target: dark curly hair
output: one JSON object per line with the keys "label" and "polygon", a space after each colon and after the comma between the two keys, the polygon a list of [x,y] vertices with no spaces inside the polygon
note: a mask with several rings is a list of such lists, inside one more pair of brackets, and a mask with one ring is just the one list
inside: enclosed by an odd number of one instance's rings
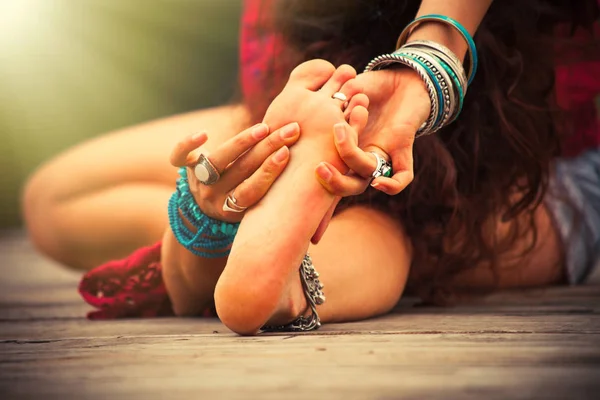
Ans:
{"label": "dark curly hair", "polygon": [[[574,46],[567,37],[581,26],[590,27],[598,16],[597,0],[581,1],[502,0],[494,2],[475,35],[480,61],[480,68],[465,100],[463,112],[457,121],[434,135],[419,138],[414,145],[414,181],[399,195],[391,197],[372,191],[348,200],[346,204],[359,202],[382,208],[401,220],[415,250],[409,283],[423,297],[437,303],[448,302],[448,277],[485,262],[495,269],[502,254],[510,249],[525,231],[534,232],[529,248],[533,248],[536,239],[533,212],[542,200],[548,182],[550,162],[559,152],[561,134],[567,131],[554,103],[554,71],[559,44],[573,54]],[[420,4],[419,0],[327,0],[283,0],[268,11],[274,12],[274,26],[285,42],[285,50],[273,63],[273,68],[285,72],[269,74],[272,78],[266,98],[249,106],[256,117],[264,115],[265,107],[280,90],[293,67],[303,61],[315,58],[325,59],[336,65],[347,63],[361,71],[372,57],[391,51],[400,32],[414,17]],[[510,233],[499,239],[490,235],[500,221],[511,221]],[[568,33],[560,42],[554,34],[559,23],[567,27]],[[594,51],[579,48],[578,54],[600,54],[596,46]]]}

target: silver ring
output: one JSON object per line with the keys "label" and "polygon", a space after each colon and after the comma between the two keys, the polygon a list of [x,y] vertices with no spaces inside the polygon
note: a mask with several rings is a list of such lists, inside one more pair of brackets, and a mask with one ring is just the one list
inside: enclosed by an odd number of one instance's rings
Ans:
{"label": "silver ring", "polygon": [[237,200],[234,195],[232,190],[227,196],[223,205],[223,211],[226,211],[238,213],[244,212],[248,207],[244,207],[237,204]]}
{"label": "silver ring", "polygon": [[217,182],[220,178],[220,174],[218,171],[210,161],[204,154],[200,154],[196,165],[194,168],[194,174],[201,183],[205,185],[211,185]]}
{"label": "silver ring", "polygon": [[383,176],[386,177],[390,177],[392,174],[392,164],[388,161],[384,159],[381,155],[375,152],[369,152],[376,157],[377,165],[374,171],[371,176],[372,180],[373,179]]}
{"label": "silver ring", "polygon": [[345,103],[346,101],[347,103],[348,99],[346,95],[340,92],[337,92],[332,95],[333,100],[334,99],[336,99],[341,101]]}

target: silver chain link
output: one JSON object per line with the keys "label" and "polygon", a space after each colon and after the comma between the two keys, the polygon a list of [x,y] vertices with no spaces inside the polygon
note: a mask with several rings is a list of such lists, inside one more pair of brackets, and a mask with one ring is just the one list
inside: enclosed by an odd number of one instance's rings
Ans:
{"label": "silver chain link", "polygon": [[320,282],[318,273],[314,267],[310,255],[307,253],[304,258],[299,269],[300,277],[304,293],[311,311],[310,315],[306,316],[300,316],[290,323],[283,325],[265,325],[260,329],[264,332],[304,332],[318,329],[321,325],[316,306],[324,303],[326,299],[323,291],[324,285]]}

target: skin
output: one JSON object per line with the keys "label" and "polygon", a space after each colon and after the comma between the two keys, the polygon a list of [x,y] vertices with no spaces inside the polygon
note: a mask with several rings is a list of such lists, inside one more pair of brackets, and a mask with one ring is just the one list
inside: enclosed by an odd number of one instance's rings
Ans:
{"label": "skin", "polygon": [[[214,295],[216,308],[222,321],[231,329],[242,334],[254,333],[265,323],[284,323],[300,314],[307,306],[299,281],[298,266],[319,223],[331,206],[333,197],[313,179],[311,152],[315,164],[319,158],[314,149],[327,148],[333,123],[346,123],[339,101],[331,99],[331,95],[354,76],[355,72],[347,67],[337,69],[322,60],[301,66],[292,74],[289,84],[274,102],[265,119],[269,126],[285,123],[284,119],[273,121],[282,114],[280,110],[289,109],[291,101],[299,101],[305,107],[293,114],[304,134],[292,150],[292,158],[281,178],[270,188],[268,194],[247,212],[243,219],[224,271],[219,278]],[[168,229],[163,244],[163,265],[165,280],[176,311],[183,314],[196,312],[199,303],[197,293],[206,292],[208,279],[189,279],[208,267],[212,271],[220,269],[210,260],[190,255],[175,242]],[[372,280],[373,288],[389,286],[389,292],[380,291],[384,296],[370,296],[368,290],[356,297],[357,301],[348,301],[347,296],[336,295],[348,280],[348,273],[330,280],[336,284],[328,286],[328,293],[339,299],[347,298],[345,302],[327,301],[332,307],[324,307],[323,321],[339,318],[356,319],[368,314],[385,312],[397,301],[404,285],[407,269],[389,268],[394,256],[381,252],[388,261],[379,263],[383,273]],[[346,91],[347,96],[358,96],[349,115],[349,130],[360,130],[366,122],[366,110],[356,88]],[[401,254],[406,251],[406,243],[392,235],[390,246],[397,249],[393,254]],[[311,211],[308,219],[298,220],[296,209],[308,204]],[[349,211],[335,226],[342,224],[345,218],[359,221],[364,219]],[[318,250],[313,254],[317,263],[324,253],[329,259],[335,252]],[[332,275],[328,268],[320,268],[320,273],[326,278]],[[337,158],[336,150],[330,145],[330,158]],[[347,242],[350,246],[357,246],[355,235]],[[370,238],[358,238],[362,243],[374,241]],[[203,195],[194,193],[200,203]],[[355,270],[359,274],[366,264]],[[245,204],[240,197],[236,196],[240,204]],[[378,229],[387,225],[379,222]],[[298,206],[289,203],[298,200]],[[365,282],[369,280],[355,276]]]}
{"label": "skin", "polygon": [[[201,150],[207,153],[205,144],[209,138],[206,133],[192,135],[177,143],[171,155],[171,163],[177,167],[188,166],[188,181],[196,202],[204,213],[215,219],[231,222],[239,222],[244,214],[224,211],[222,206],[228,193],[234,192],[239,205],[250,206],[258,201],[266,193],[273,182],[281,173],[289,161],[289,147],[296,143],[300,135],[300,129],[297,123],[290,123],[270,134],[267,124],[259,124],[227,140],[212,152],[209,159],[220,172],[221,177],[215,185],[205,186],[198,182],[193,173],[193,168]],[[210,305],[213,301],[214,288],[226,262],[227,258],[203,258],[195,256],[177,242],[170,228],[166,228],[163,238],[162,252],[163,278],[171,298],[175,313],[179,315],[195,315]],[[189,229],[194,230],[193,226],[187,220],[183,219]]]}
{"label": "skin", "polygon": [[[265,196],[242,220],[240,235],[223,274],[224,259],[203,268],[194,268],[198,260],[175,243],[167,227],[165,208],[176,178],[174,165],[188,164],[192,158],[168,160],[164,150],[183,145],[187,149],[201,144],[202,137],[188,138],[199,126],[213,133],[201,149],[213,154],[247,124],[246,112],[243,106],[226,107],[187,114],[116,132],[85,143],[61,155],[40,168],[29,181],[24,192],[24,215],[32,240],[41,251],[62,263],[81,269],[88,269],[107,260],[125,256],[135,248],[163,238],[165,264],[164,277],[179,315],[193,314],[211,299],[214,290],[220,316],[228,326],[238,333],[251,334],[264,322],[286,322],[303,311],[306,303],[299,289],[297,266],[307,247],[325,284],[327,302],[318,308],[323,322],[362,319],[388,311],[402,294],[411,261],[411,245],[400,224],[380,212],[360,207],[351,208],[332,219],[318,246],[308,244],[310,238],[323,229],[337,197],[361,192],[367,187],[363,179],[344,180],[343,172],[350,168],[360,176],[370,175],[376,162],[366,151],[375,150],[391,156],[396,174],[392,179],[378,178],[373,186],[387,193],[396,193],[412,181],[412,144],[416,128],[428,116],[429,104],[422,83],[412,71],[396,70],[359,75],[354,82],[371,100],[369,124],[359,138],[357,129],[330,130],[311,138],[311,128],[305,142],[294,144],[291,152],[283,151],[291,163],[272,168],[268,176],[277,177],[286,168],[275,186],[267,179],[262,187],[271,188],[268,194],[255,194],[254,199]],[[553,284],[562,281],[562,260],[561,247],[545,208],[536,210],[536,221],[540,234],[535,248],[524,258],[518,254],[530,243],[531,235],[526,231],[505,261],[508,266],[519,265],[518,271],[512,268],[503,269],[499,276],[502,288]],[[473,32],[490,2],[478,2],[477,13],[464,7],[467,1],[455,1],[449,6],[459,14],[444,12],[447,2],[423,0],[420,13],[444,13],[459,20]],[[438,24],[425,24],[411,35],[411,39],[434,39],[464,56],[459,41]],[[490,286],[493,280],[489,266],[479,264],[455,279],[465,289]],[[289,205],[301,196],[309,200],[315,211],[306,226],[294,225],[306,217]],[[217,216],[219,205],[229,189],[225,187],[211,195],[202,195],[196,198]],[[293,119],[287,106],[273,112],[265,118],[273,130]],[[506,236],[511,226],[490,223],[490,241]],[[280,217],[265,224],[265,218],[275,218],[272,209],[280,210],[291,226],[282,226]],[[268,241],[279,240],[278,232],[291,241],[300,232],[298,243]],[[269,251],[256,254],[256,247],[269,242]],[[297,187],[307,191],[293,192],[295,197],[287,195]],[[253,228],[259,229],[257,238],[252,238]],[[259,161],[273,160],[271,153]],[[322,186],[315,184],[315,172]]]}

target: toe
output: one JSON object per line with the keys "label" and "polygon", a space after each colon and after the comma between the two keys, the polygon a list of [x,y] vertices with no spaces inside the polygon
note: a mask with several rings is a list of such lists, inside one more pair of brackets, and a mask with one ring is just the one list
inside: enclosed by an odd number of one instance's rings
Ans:
{"label": "toe", "polygon": [[369,115],[367,108],[361,105],[357,105],[357,106],[353,108],[351,113],[349,114],[348,121],[349,125],[359,134],[363,131],[367,124]]}
{"label": "toe", "polygon": [[363,87],[361,83],[356,79],[350,79],[345,82],[338,91],[342,93],[349,99],[351,99],[358,94],[363,92]]}
{"label": "toe", "polygon": [[359,106],[368,109],[369,104],[369,100],[368,96],[363,93],[358,93],[352,97],[347,108],[344,111],[344,115],[347,121],[348,120],[354,109]]}
{"label": "toe", "polygon": [[325,83],[321,89],[322,92],[328,96],[332,96],[336,92],[340,91],[341,88],[349,81],[356,77],[356,70],[352,67],[348,65],[342,65],[337,68],[329,80]]}
{"label": "toe", "polygon": [[320,89],[332,76],[336,70],[332,64],[324,60],[316,59],[302,63],[291,72],[288,84],[294,85],[298,84],[310,90],[315,91]]}

